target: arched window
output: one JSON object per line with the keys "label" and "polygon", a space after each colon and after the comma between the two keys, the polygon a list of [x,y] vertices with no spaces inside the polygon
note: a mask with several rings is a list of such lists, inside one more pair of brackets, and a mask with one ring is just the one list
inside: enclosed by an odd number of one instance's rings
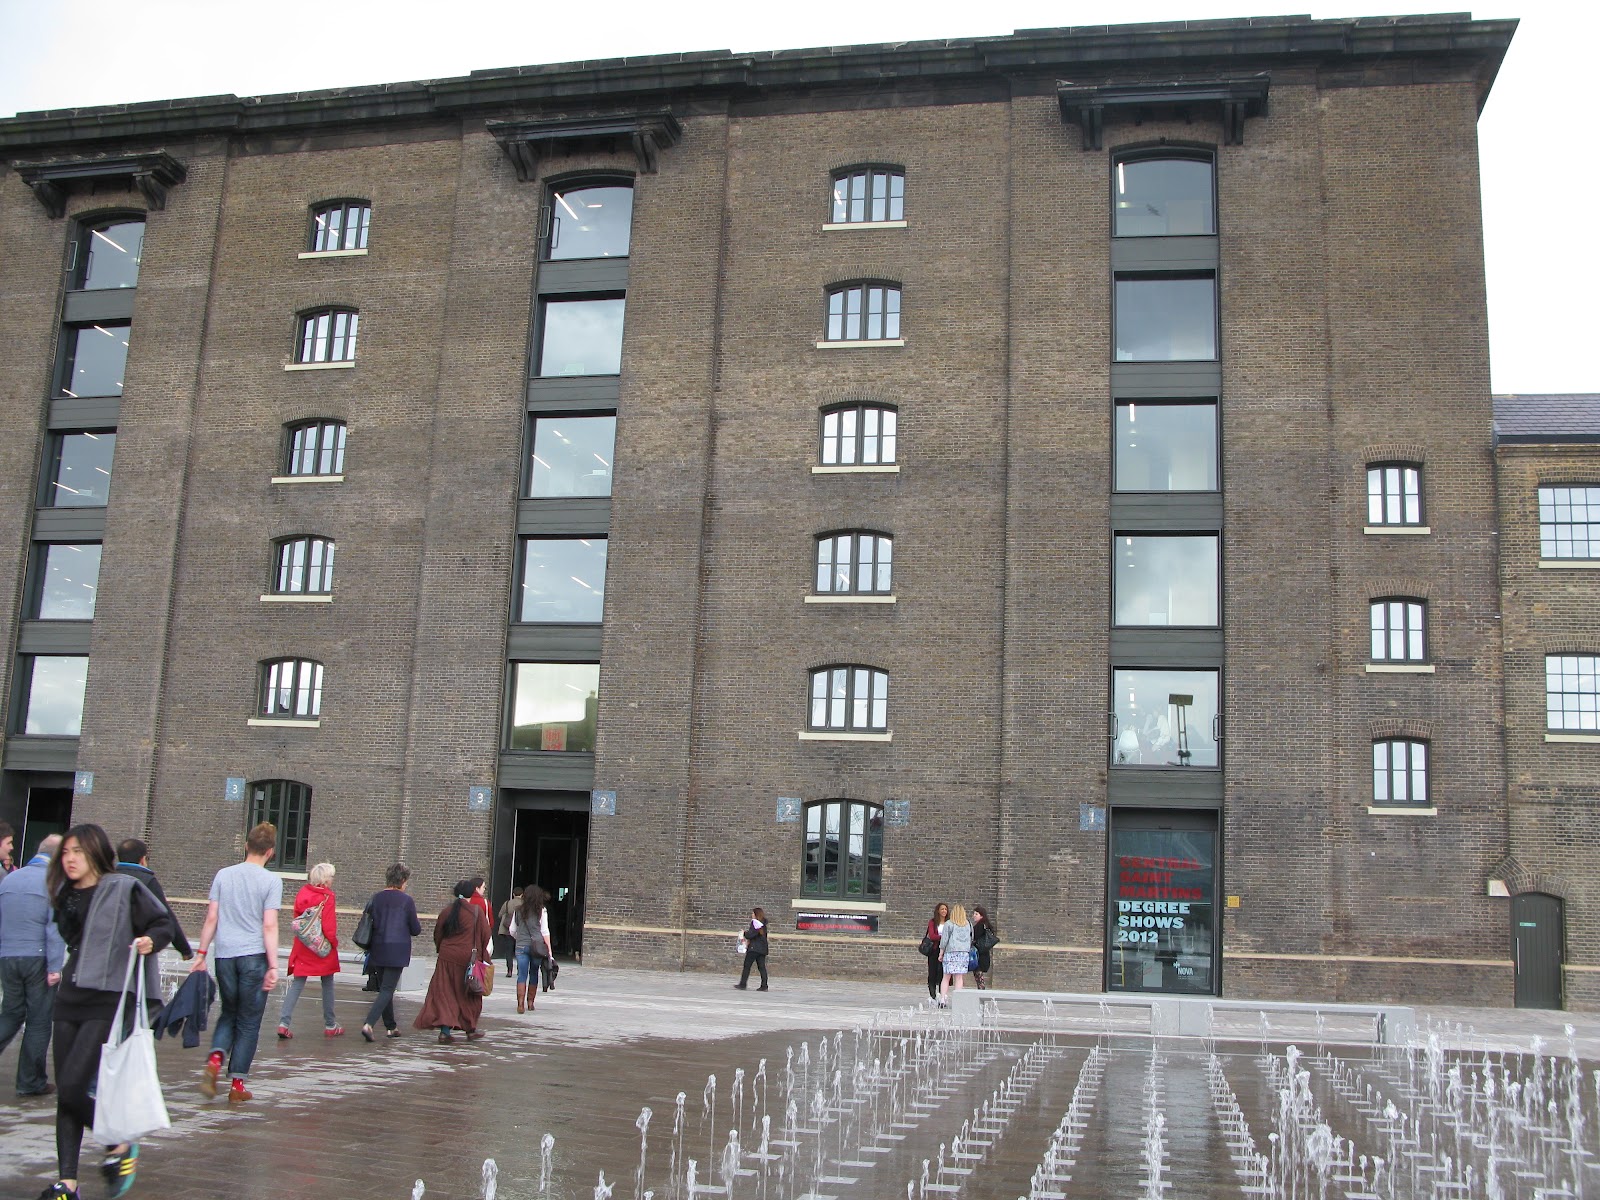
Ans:
{"label": "arched window", "polygon": [[270,779],[251,783],[247,830],[265,821],[273,824],[277,831],[276,853],[270,866],[280,870],[302,870],[306,869],[312,789],[308,784],[286,779]]}
{"label": "arched window", "polygon": [[883,809],[878,805],[849,800],[836,799],[805,804],[801,895],[863,901],[878,901],[882,895]]}
{"label": "arched window", "polygon": [[1427,742],[1413,739],[1376,740],[1373,745],[1373,760],[1374,774],[1373,803],[1378,806],[1409,807],[1429,807],[1427,776]]}
{"label": "arched window", "polygon": [[1422,465],[1415,463],[1391,462],[1369,464],[1367,473],[1368,483],[1368,526],[1419,526],[1424,523],[1420,482]]}
{"label": "arched window", "polygon": [[879,223],[904,220],[904,169],[898,166],[882,165],[860,165],[847,168],[834,174],[831,192],[831,224]]}
{"label": "arched window", "polygon": [[356,344],[359,320],[358,311],[350,308],[328,308],[303,315],[300,319],[295,362],[301,364],[309,364],[354,361],[356,354]]}
{"label": "arched window", "polygon": [[887,732],[888,672],[861,665],[840,665],[821,668],[811,672],[809,727],[813,730],[848,732]]}
{"label": "arched window", "polygon": [[1425,618],[1426,606],[1423,600],[1407,597],[1385,597],[1372,600],[1370,608],[1371,658],[1372,662],[1425,662],[1427,657]]}
{"label": "arched window", "polygon": [[335,420],[316,420],[292,424],[288,431],[286,474],[290,476],[320,476],[343,475],[346,438],[345,422]]}
{"label": "arched window", "polygon": [[265,662],[261,665],[260,716],[267,718],[305,720],[319,718],[323,679],[323,665],[313,660],[279,659]]}
{"label": "arched window", "polygon": [[334,540],[319,537],[301,536],[277,541],[272,592],[283,595],[331,593],[335,546]]}
{"label": "arched window", "polygon": [[897,448],[897,410],[890,406],[870,404],[850,404],[826,409],[821,414],[820,464],[824,466],[877,466],[895,464]]}
{"label": "arched window", "polygon": [[1214,160],[1202,150],[1188,153],[1165,150],[1130,151],[1118,157],[1114,169],[1113,192],[1113,234],[1117,237],[1187,236],[1215,235]]}
{"label": "arched window", "polygon": [[83,223],[80,227],[78,239],[73,248],[72,287],[83,290],[131,288],[137,286],[145,224],[143,217],[113,216]]}
{"label": "arched window", "polygon": [[545,258],[551,261],[579,259],[627,257],[630,248],[633,189],[631,181],[612,179],[553,185],[547,210],[548,231],[545,241]]}
{"label": "arched window", "polygon": [[887,594],[892,592],[893,541],[889,535],[865,531],[848,531],[820,535],[817,540],[815,587],[819,594]]}
{"label": "arched window", "polygon": [[827,290],[826,340],[832,342],[879,341],[899,340],[900,336],[901,291],[899,283],[883,281],[863,281],[837,285]]}
{"label": "arched window", "polygon": [[313,208],[309,251],[316,253],[363,250],[367,248],[371,214],[370,202],[358,199],[344,199],[325,202]]}

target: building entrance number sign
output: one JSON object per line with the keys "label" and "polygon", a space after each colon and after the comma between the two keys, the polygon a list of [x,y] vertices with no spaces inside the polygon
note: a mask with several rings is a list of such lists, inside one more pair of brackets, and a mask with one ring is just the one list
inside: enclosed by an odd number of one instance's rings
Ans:
{"label": "building entrance number sign", "polygon": [[225,783],[224,800],[231,802],[244,802],[246,789],[246,779],[242,777],[227,777]]}

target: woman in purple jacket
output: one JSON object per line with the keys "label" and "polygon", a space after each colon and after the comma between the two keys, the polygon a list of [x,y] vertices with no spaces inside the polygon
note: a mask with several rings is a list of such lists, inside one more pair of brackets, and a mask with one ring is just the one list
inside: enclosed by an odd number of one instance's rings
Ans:
{"label": "woman in purple jacket", "polygon": [[422,932],[414,901],[407,893],[410,871],[404,864],[396,863],[386,871],[386,888],[373,896],[368,904],[372,917],[372,933],[368,953],[369,970],[378,976],[379,991],[360,1030],[367,1043],[374,1040],[373,1024],[381,1017],[389,1038],[401,1037],[393,1009],[393,997],[403,972],[411,960],[411,940]]}

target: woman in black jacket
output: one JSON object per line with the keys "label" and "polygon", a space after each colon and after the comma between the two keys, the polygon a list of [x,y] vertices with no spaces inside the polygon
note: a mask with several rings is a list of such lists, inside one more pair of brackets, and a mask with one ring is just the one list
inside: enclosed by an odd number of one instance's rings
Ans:
{"label": "woman in black jacket", "polygon": [[769,943],[766,917],[762,907],[754,907],[749,924],[741,935],[746,944],[746,948],[740,982],[734,986],[739,989],[746,989],[752,966],[759,971],[761,982],[758,991],[768,991],[768,973],[766,965]]}
{"label": "woman in black jacket", "polygon": [[978,963],[974,978],[977,988],[983,989],[987,988],[992,967],[992,949],[1000,942],[996,926],[983,907],[975,905],[972,910],[973,949],[977,951]]}

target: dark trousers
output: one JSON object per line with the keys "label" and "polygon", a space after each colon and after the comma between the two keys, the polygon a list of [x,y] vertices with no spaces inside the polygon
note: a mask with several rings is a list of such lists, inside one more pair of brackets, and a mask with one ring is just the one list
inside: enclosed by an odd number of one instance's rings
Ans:
{"label": "dark trousers", "polygon": [[768,973],[766,965],[767,954],[745,953],[744,962],[739,986],[746,986],[753,966],[758,970],[763,988],[768,987]]}
{"label": "dark trousers", "polygon": [[364,1025],[371,1026],[381,1018],[386,1029],[393,1030],[397,1027],[393,1006],[393,998],[404,969],[397,967],[376,968],[374,972],[379,984],[378,993],[371,1005],[364,1021]]}
{"label": "dark trousers", "polygon": [[[93,1124],[95,1114],[93,1091],[96,1085],[102,1049],[113,1023],[110,1019],[81,1021],[56,1021],[53,1028],[57,1100],[56,1136],[59,1179],[79,1178],[79,1160],[83,1135]],[[132,1011],[126,1013],[125,1022],[131,1025]]]}
{"label": "dark trousers", "polygon": [[220,1000],[220,1010],[211,1043],[211,1050],[230,1054],[228,1070],[232,1077],[243,1078],[248,1075],[258,1043],[261,1024],[268,998],[262,987],[267,969],[265,953],[216,960],[214,964]]}
{"label": "dark trousers", "polygon": [[23,1030],[17,1065],[16,1090],[19,1095],[37,1094],[47,1086],[46,1055],[51,1036],[51,1021],[55,989],[47,984],[47,965],[44,957],[0,957],[0,986],[3,990],[3,1000],[0,1004],[0,1055],[4,1052],[19,1030]]}
{"label": "dark trousers", "polygon": [[927,959],[927,975],[930,998],[937,999],[943,980],[943,961],[941,955],[937,954]]}

